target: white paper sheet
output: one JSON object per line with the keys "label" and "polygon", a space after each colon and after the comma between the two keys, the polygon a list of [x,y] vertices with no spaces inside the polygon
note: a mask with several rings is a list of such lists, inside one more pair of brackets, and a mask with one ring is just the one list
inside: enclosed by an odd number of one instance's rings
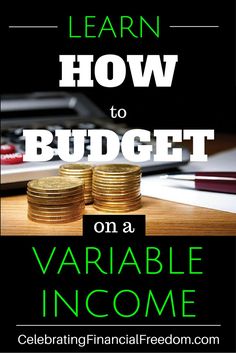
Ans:
{"label": "white paper sheet", "polygon": [[[159,174],[152,176],[144,176],[142,179],[142,184],[141,189],[143,195],[162,199],[191,205],[209,208],[229,212],[236,213],[236,194],[230,194],[195,190],[185,187],[181,187],[180,184],[172,180],[164,180],[159,178]],[[236,171],[236,148],[228,151],[219,153],[209,158],[208,162],[196,163],[190,163],[186,166],[181,168],[182,172],[203,171]]]}

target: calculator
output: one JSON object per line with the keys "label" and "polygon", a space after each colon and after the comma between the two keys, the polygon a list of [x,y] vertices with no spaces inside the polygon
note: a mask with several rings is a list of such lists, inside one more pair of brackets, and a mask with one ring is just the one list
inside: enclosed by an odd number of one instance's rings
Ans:
{"label": "calculator", "polygon": [[[2,97],[1,112],[2,117],[1,126],[1,186],[2,190],[10,190],[25,187],[27,182],[30,180],[48,176],[57,175],[59,166],[65,162],[61,160],[57,154],[57,146],[54,138],[50,145],[53,149],[54,155],[50,161],[44,162],[23,162],[23,158],[25,141],[23,135],[23,129],[46,129],[54,134],[57,129],[108,129],[114,131],[121,139],[124,134],[130,127],[124,123],[120,124],[114,123],[114,120],[104,114],[104,112],[86,96],[80,92],[75,94],[64,92],[35,92],[35,93],[20,95],[10,95]],[[181,165],[189,162],[189,151],[183,147],[183,157],[181,162],[156,162],[151,158],[149,161],[138,163],[141,166],[143,174],[159,172],[165,170],[175,168]],[[89,139],[85,139],[85,153],[83,159],[78,162],[87,162],[87,156],[90,150]],[[118,156],[112,163],[128,163],[120,153]],[[140,142],[137,143],[136,149]]]}

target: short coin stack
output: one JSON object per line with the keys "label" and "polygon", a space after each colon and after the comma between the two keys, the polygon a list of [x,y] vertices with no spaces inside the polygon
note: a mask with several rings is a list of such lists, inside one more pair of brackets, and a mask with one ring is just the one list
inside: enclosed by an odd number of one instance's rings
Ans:
{"label": "short coin stack", "polygon": [[59,167],[59,173],[61,176],[65,176],[76,177],[82,180],[83,180],[85,188],[84,187],[84,192],[85,204],[89,204],[93,202],[92,191],[92,182],[93,168],[91,165],[85,164],[65,164]]}
{"label": "short coin stack", "polygon": [[141,196],[140,192],[141,170],[139,166],[126,164],[108,164],[106,165],[97,166],[94,168],[93,179],[93,187],[94,207],[98,210],[106,212],[117,213],[127,212],[135,210],[141,207]]}
{"label": "short coin stack", "polygon": [[84,186],[83,182],[75,178],[55,176],[56,177],[46,177],[28,182],[27,187],[28,213],[28,218],[33,221],[43,223],[65,223],[77,220],[81,218],[84,210]]}

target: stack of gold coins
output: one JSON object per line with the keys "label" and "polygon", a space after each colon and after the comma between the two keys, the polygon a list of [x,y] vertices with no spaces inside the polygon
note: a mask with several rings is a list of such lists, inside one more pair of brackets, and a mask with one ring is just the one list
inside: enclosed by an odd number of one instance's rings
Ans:
{"label": "stack of gold coins", "polygon": [[56,177],[46,177],[28,182],[27,187],[28,213],[28,218],[33,221],[44,223],[65,223],[77,220],[81,218],[85,207],[84,200],[84,186],[83,182],[75,178],[55,176]]}
{"label": "stack of gold coins", "polygon": [[92,182],[93,168],[91,165],[85,164],[63,164],[65,165],[61,165],[59,169],[59,173],[61,176],[65,176],[76,177],[84,181],[84,192],[85,204],[89,204],[93,202],[92,191]]}
{"label": "stack of gold coins", "polygon": [[108,164],[94,167],[93,180],[93,187],[94,207],[98,210],[106,212],[117,213],[127,212],[135,210],[141,207],[141,196],[140,192],[141,170],[139,166],[126,164]]}

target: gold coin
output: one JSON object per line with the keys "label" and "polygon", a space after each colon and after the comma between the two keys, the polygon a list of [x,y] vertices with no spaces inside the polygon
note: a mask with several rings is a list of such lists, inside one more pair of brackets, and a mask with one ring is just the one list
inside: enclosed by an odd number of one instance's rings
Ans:
{"label": "gold coin", "polygon": [[71,209],[63,210],[57,209],[59,210],[52,210],[44,208],[40,208],[30,207],[29,205],[28,210],[34,213],[53,214],[51,215],[62,214],[70,214],[74,212],[79,212],[84,209],[84,205],[80,207],[75,207]]}
{"label": "gold coin", "polygon": [[140,184],[138,185],[125,185],[121,186],[117,185],[106,185],[102,186],[97,184],[94,184],[92,190],[92,191],[96,190],[100,192],[104,192],[104,190],[111,191],[116,193],[120,191],[122,192],[139,190],[140,188]]}
{"label": "gold coin", "polygon": [[72,194],[59,194],[59,193],[55,195],[50,195],[50,196],[43,194],[35,194],[30,191],[27,190],[26,194],[32,198],[46,200],[58,200],[59,203],[61,199],[79,198],[83,198],[85,192],[77,191]]}
{"label": "gold coin", "polygon": [[39,223],[49,223],[53,224],[68,223],[76,221],[80,219],[81,219],[82,215],[76,216],[77,217],[65,218],[61,218],[57,219],[53,218],[54,219],[48,219],[32,216],[29,214],[28,213],[28,218],[33,221]]}
{"label": "gold coin", "polygon": [[92,185],[97,184],[97,185],[106,186],[106,185],[111,186],[121,186],[140,185],[141,179],[142,178],[126,180],[118,179],[106,179],[108,180],[94,178],[93,181]]}
{"label": "gold coin", "polygon": [[[33,203],[34,206],[42,207],[55,206],[59,204],[57,203],[52,203],[54,202],[48,203],[41,203],[37,202],[39,203]],[[68,204],[70,203],[63,203],[62,206],[69,206],[70,204],[71,208],[75,207],[79,207],[77,206],[81,203],[77,204],[79,203]],[[32,201],[30,200],[28,201],[31,202],[32,205]],[[86,203],[83,201],[84,202],[80,204],[82,204]]]}
{"label": "gold coin", "polygon": [[79,215],[83,213],[84,208],[78,209],[80,210],[75,210],[65,213],[59,213],[43,212],[34,210],[30,208],[29,207],[28,212],[29,214],[39,217],[46,217],[44,218],[50,217],[54,218],[54,217],[58,218],[67,217],[73,217],[77,215]]}
{"label": "gold coin", "polygon": [[60,199],[77,197],[81,197],[82,198],[84,194],[83,190],[80,190],[72,193],[66,194],[67,193],[61,194],[45,194],[35,193],[29,190],[27,190],[27,195],[31,196],[33,198],[38,199],[36,198],[47,199],[54,199],[60,201]]}
{"label": "gold coin", "polygon": [[69,212],[65,213],[57,213],[45,212],[37,211],[30,209],[28,209],[28,214],[31,214],[29,215],[37,217],[54,218],[67,218],[74,217],[83,213],[83,209]]}
{"label": "gold coin", "polygon": [[131,185],[138,186],[140,185],[140,179],[128,181],[118,180],[113,180],[115,181],[110,180],[110,179],[106,181],[98,179],[94,179],[93,181],[93,185],[97,185],[102,187],[106,186],[117,187],[121,186],[127,187]]}
{"label": "gold coin", "polygon": [[84,208],[85,207],[85,203],[83,202],[77,204],[63,205],[60,207],[59,208],[57,203],[57,205],[51,205],[37,204],[29,202],[28,205],[28,209],[30,209],[34,211],[57,213],[65,213],[72,212],[75,210],[79,210]]}
{"label": "gold coin", "polygon": [[78,214],[84,211],[84,207],[78,208],[79,209],[75,208],[70,210],[58,211],[46,210],[42,209],[37,209],[30,207],[28,208],[28,212],[30,212],[34,214],[50,215],[54,216],[59,215],[69,215]]}
{"label": "gold coin", "polygon": [[93,191],[93,195],[108,196],[113,197],[111,196],[118,197],[127,197],[132,196],[134,194],[140,194],[140,189],[136,189],[128,191],[122,191],[118,192],[118,190],[114,190],[110,189],[102,192],[103,191],[94,188]]}
{"label": "gold coin", "polygon": [[38,192],[32,191],[32,190],[28,188],[26,192],[32,195],[38,197],[36,196],[49,197],[47,198],[54,197],[54,198],[61,197],[69,197],[79,195],[83,195],[84,191],[84,189],[83,188],[72,191],[74,192],[69,192],[51,193]]}
{"label": "gold coin", "polygon": [[72,208],[62,208],[60,209],[56,208],[52,208],[38,207],[31,204],[28,205],[28,213],[32,214],[31,215],[43,217],[69,217],[81,214],[83,213],[85,205],[84,204],[81,204]]}
{"label": "gold coin", "polygon": [[107,208],[94,204],[93,207],[99,211],[101,211],[105,213],[119,213],[121,214],[125,212],[125,213],[127,212],[131,212],[136,210],[140,208],[141,208],[142,204],[131,207],[119,209],[115,209]]}
{"label": "gold coin", "polygon": [[78,190],[71,192],[64,192],[56,193],[40,192],[36,192],[28,188],[27,191],[28,194],[32,196],[39,197],[51,198],[64,197],[70,197],[76,195],[81,195],[83,194],[83,190]]}
{"label": "gold coin", "polygon": [[[111,203],[115,202],[115,203],[124,201],[124,202],[128,201],[132,202],[137,199],[139,199],[141,198],[141,194],[139,193],[137,194],[136,194],[128,196],[124,196],[120,198],[118,198],[108,195],[105,197],[103,198],[102,196],[104,195],[97,195],[101,198],[98,200],[102,201],[103,200],[105,202],[111,202]],[[95,200],[97,200],[97,197],[94,197]]]}
{"label": "gold coin", "polygon": [[141,200],[141,198],[135,198],[137,199],[129,200],[114,201],[104,200],[96,199],[95,198],[94,203],[102,205],[106,205],[112,207],[121,207],[131,205],[133,205],[140,202]]}
{"label": "gold coin", "polygon": [[69,198],[60,200],[60,204],[58,201],[58,200],[38,199],[31,198],[31,197],[27,195],[27,200],[32,203],[46,205],[59,205],[57,204],[63,205],[67,205],[72,204],[70,205],[75,205],[79,203],[84,202],[84,197],[83,199],[79,198]]}
{"label": "gold coin", "polygon": [[[76,204],[72,203],[65,205],[58,204],[58,203],[54,205],[48,205],[40,204],[40,205],[33,202],[32,204],[30,200],[28,203],[28,205],[31,207],[44,209],[55,210],[63,210],[72,209],[76,206],[75,205]],[[83,199],[77,206],[82,205],[84,204]]]}
{"label": "gold coin", "polygon": [[136,207],[141,205],[141,199],[139,202],[123,204],[122,205],[118,204],[114,204],[112,205],[109,203],[100,203],[96,201],[95,200],[94,205],[107,209],[116,210],[121,210],[129,208]]}
{"label": "gold coin", "polygon": [[125,197],[123,198],[129,197],[127,198],[134,196],[134,195],[138,195],[140,194],[140,190],[135,190],[131,192],[124,192],[116,193],[111,190],[110,191],[106,190],[108,191],[102,193],[97,190],[94,190],[93,193],[93,197],[99,196],[102,197],[108,197],[113,198],[111,197],[117,198],[122,197],[120,198]]}
{"label": "gold coin", "polygon": [[130,202],[132,201],[114,202],[105,201],[97,200],[98,199],[94,200],[94,204],[111,208],[120,208],[127,207],[138,204],[140,203],[141,199],[137,200]]}
{"label": "gold coin", "polygon": [[103,172],[101,173],[95,170],[94,169],[93,176],[96,177],[103,178],[105,179],[110,178],[114,179],[117,178],[121,178],[121,177],[125,179],[134,178],[139,177],[141,174],[141,172],[129,173],[124,173],[120,172],[112,173],[106,172],[108,173]]}
{"label": "gold coin", "polygon": [[137,178],[142,174],[140,173],[131,174],[115,173],[109,173],[103,174],[105,173],[100,173],[94,172],[93,176],[98,178],[105,179],[111,179],[113,180],[117,178],[118,179],[123,178],[125,180],[134,179],[132,178]]}
{"label": "gold coin", "polygon": [[104,165],[96,166],[94,169],[94,173],[105,174],[128,174],[139,173],[141,169],[140,167],[136,165],[126,164],[108,164]]}
{"label": "gold coin", "polygon": [[63,176],[66,175],[64,176],[69,176],[87,179],[91,178],[92,174],[93,174],[92,171],[88,173],[81,173],[69,171],[65,171],[59,170],[59,174]]}
{"label": "gold coin", "polygon": [[46,177],[39,179],[33,180],[31,181],[27,184],[30,189],[37,191],[47,192],[70,191],[79,189],[83,186],[83,182],[76,178],[67,177],[55,176],[53,177]]}
{"label": "gold coin", "polygon": [[93,175],[93,179],[97,179],[106,181],[109,180],[114,181],[118,180],[125,181],[131,180],[140,179],[141,175],[141,173],[129,174],[126,175],[121,173],[119,175],[118,173],[114,174],[101,174],[94,172]]}
{"label": "gold coin", "polygon": [[93,182],[108,183],[108,182],[115,183],[125,183],[132,182],[136,181],[137,182],[141,180],[141,176],[129,177],[124,177],[120,176],[120,177],[115,176],[113,177],[107,176],[106,178],[102,178],[94,174],[93,178]]}
{"label": "gold coin", "polygon": [[59,172],[60,176],[67,177],[67,176],[69,177],[76,178],[80,179],[85,182],[91,182],[92,178],[92,173],[89,175],[74,174],[70,172],[66,173],[62,173],[61,171]]}
{"label": "gold coin", "polygon": [[119,207],[128,206],[140,203],[141,199],[142,198],[137,198],[134,200],[129,200],[119,201],[115,201],[101,200],[95,199],[94,202],[96,204],[112,207]]}
{"label": "gold coin", "polygon": [[126,199],[130,199],[136,197],[138,197],[140,194],[140,190],[137,190],[137,191],[130,193],[122,193],[118,194],[110,193],[104,193],[102,194],[97,192],[93,192],[93,196],[96,198],[107,199]]}
{"label": "gold coin", "polygon": [[44,210],[32,208],[28,208],[28,213],[35,214],[33,215],[50,216],[54,217],[57,216],[66,216],[68,217],[76,215],[81,214],[84,212],[84,206],[78,209],[74,209],[69,211],[69,210],[61,212],[61,211],[58,212],[54,211]]}
{"label": "gold coin", "polygon": [[125,188],[134,187],[139,188],[141,183],[140,182],[124,183],[106,183],[94,182],[93,184],[93,188],[95,186],[102,188],[107,188],[105,187],[111,188],[115,188],[113,189],[120,188]]}
{"label": "gold coin", "polygon": [[79,219],[83,216],[83,212],[75,214],[67,215],[55,216],[47,215],[47,216],[40,214],[34,214],[30,212],[28,212],[28,216],[32,218],[39,219],[39,220],[41,219],[46,221],[50,221],[55,220],[53,221],[63,220],[70,221],[74,219]]}
{"label": "gold coin", "polygon": [[93,183],[97,182],[98,183],[105,184],[109,183],[114,184],[125,184],[130,183],[137,182],[137,183],[141,181],[141,176],[133,177],[126,177],[124,178],[120,176],[121,177],[113,176],[115,177],[100,178],[99,176],[95,175],[93,177]]}
{"label": "gold coin", "polygon": [[116,185],[106,185],[102,186],[97,184],[94,184],[92,190],[97,190],[101,192],[105,191],[104,190],[117,192],[121,191],[122,192],[130,192],[141,189],[140,188],[140,184],[136,185],[126,185],[122,186]]}
{"label": "gold coin", "polygon": [[36,196],[49,197],[57,197],[62,196],[69,197],[75,195],[79,193],[83,193],[84,188],[78,188],[72,191],[59,191],[55,192],[41,191],[35,190],[28,187],[27,188],[27,192],[28,192]]}
{"label": "gold coin", "polygon": [[140,190],[135,190],[128,192],[116,192],[113,190],[106,190],[106,192],[103,192],[103,193],[98,190],[94,189],[93,192],[93,197],[99,196],[110,197],[132,197],[132,196],[137,194],[138,195],[140,194]]}
{"label": "gold coin", "polygon": [[105,199],[97,198],[98,197],[94,198],[94,202],[96,203],[109,205],[113,206],[112,205],[118,206],[116,205],[128,205],[133,204],[140,201],[137,197],[132,199],[127,199],[129,198],[123,199],[112,199],[112,202],[110,198]]}
{"label": "gold coin", "polygon": [[60,166],[60,170],[78,171],[80,172],[84,171],[85,172],[94,170],[93,169],[93,167],[91,165],[87,164],[80,164],[73,163],[69,164],[65,164]]}

